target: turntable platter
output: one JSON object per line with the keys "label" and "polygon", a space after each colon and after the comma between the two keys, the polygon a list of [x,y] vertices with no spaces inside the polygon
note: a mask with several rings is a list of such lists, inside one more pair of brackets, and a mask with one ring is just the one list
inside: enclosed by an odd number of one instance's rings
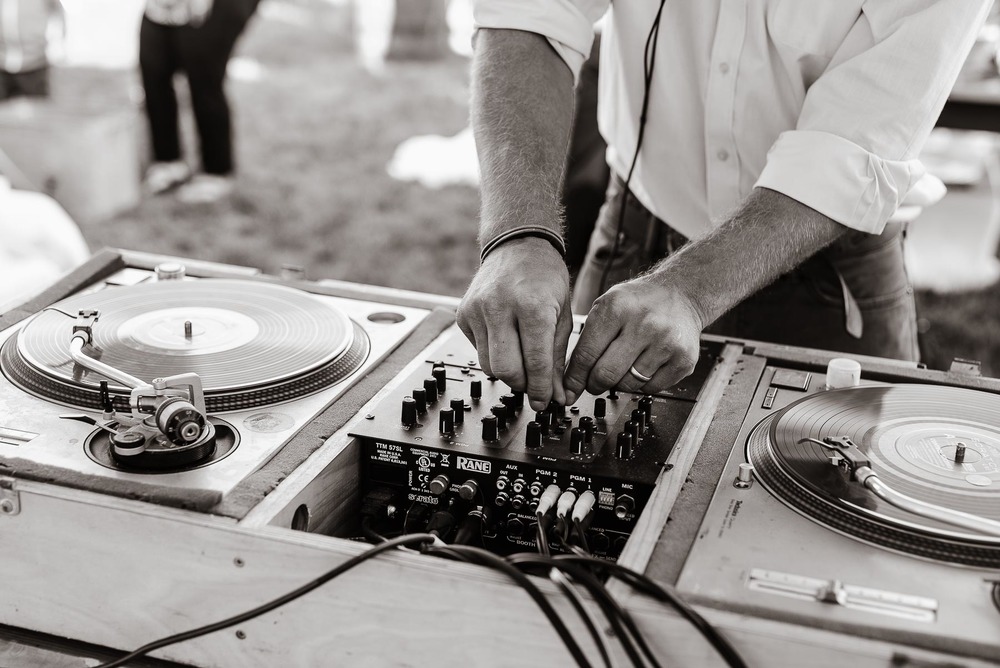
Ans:
{"label": "turntable platter", "polygon": [[[871,461],[871,468],[893,489],[924,502],[993,520],[1000,520],[1000,396],[966,389],[924,385],[876,385],[817,393],[794,403],[758,424],[748,439],[747,455],[762,483],[783,502],[820,523],[868,542],[926,557],[973,565],[1000,565],[1000,539],[971,534],[944,523],[911,514],[885,502],[858,483],[850,482],[840,469],[831,465],[829,452],[803,438],[849,437]],[[965,457],[956,462],[956,450],[964,445]]]}
{"label": "turntable platter", "polygon": [[[105,363],[146,381],[190,371],[202,378],[209,412],[241,409],[282,402],[320,390],[345,378],[362,365],[369,348],[366,334],[342,312],[305,292],[280,285],[228,279],[204,279],[197,281],[169,281],[109,289],[68,298],[39,313],[4,344],[0,360],[5,375],[27,391],[47,399],[85,408],[98,408],[100,375],[79,366],[70,357],[69,344],[76,315],[82,308],[100,311],[88,353]],[[111,383],[118,405],[128,393],[128,389]]]}

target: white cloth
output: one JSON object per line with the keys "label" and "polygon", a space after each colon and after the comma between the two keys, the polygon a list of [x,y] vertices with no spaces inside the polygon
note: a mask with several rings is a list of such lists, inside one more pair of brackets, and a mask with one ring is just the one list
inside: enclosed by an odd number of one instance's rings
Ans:
{"label": "white cloth", "polygon": [[[700,237],[725,220],[756,185],[782,192],[849,227],[877,234],[925,171],[916,156],[934,124],[993,0],[667,0],[660,24],[647,128],[631,189],[646,207],[690,239]],[[623,177],[632,163],[643,91],[643,49],[659,4],[656,0],[617,2],[603,32],[599,92],[599,125],[608,145],[608,163]],[[509,28],[542,34],[576,75],[593,41],[593,23],[607,11],[609,0],[477,0],[473,11],[477,28]]]}
{"label": "white cloth", "polygon": [[176,26],[190,25],[197,26],[201,25],[207,17],[212,7],[213,0],[147,0],[146,4],[145,15],[150,21],[163,25]]}

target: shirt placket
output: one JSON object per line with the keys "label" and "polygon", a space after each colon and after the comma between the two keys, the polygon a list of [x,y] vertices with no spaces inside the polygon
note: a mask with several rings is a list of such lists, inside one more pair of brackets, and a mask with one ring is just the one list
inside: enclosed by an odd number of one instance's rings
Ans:
{"label": "shirt placket", "polygon": [[747,0],[721,0],[719,14],[710,59],[705,106],[705,154],[707,194],[709,213],[714,222],[727,213],[741,200],[740,185],[740,169],[735,132],[736,76],[743,47],[746,30]]}

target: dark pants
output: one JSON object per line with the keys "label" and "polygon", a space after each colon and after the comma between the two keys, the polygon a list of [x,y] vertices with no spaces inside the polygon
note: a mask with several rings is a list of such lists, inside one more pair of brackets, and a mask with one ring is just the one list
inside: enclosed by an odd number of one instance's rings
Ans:
{"label": "dark pants", "polygon": [[45,97],[49,96],[49,67],[44,67],[36,70],[15,73],[0,71],[0,101],[17,96]]}
{"label": "dark pants", "polygon": [[[915,361],[919,359],[915,302],[903,261],[904,228],[899,224],[889,223],[882,235],[851,232],[742,302],[705,329],[709,333],[784,344]],[[609,287],[639,274],[686,243],[687,239],[653,216],[629,193],[627,197],[623,236],[614,259],[611,254],[623,190],[622,178],[613,177],[574,290],[573,311],[585,314],[600,293],[601,276],[607,261],[611,263],[607,283]]]}
{"label": "dark pants", "polygon": [[141,24],[139,61],[145,93],[146,109],[151,131],[154,159],[158,161],[177,161],[182,154],[179,132],[177,99],[173,85],[174,74],[180,71],[186,73],[199,138],[202,167],[205,173],[221,175],[229,174],[234,170],[232,143],[231,115],[224,89],[226,67],[238,39],[256,8],[258,0],[215,0],[210,15],[201,26],[167,26],[155,23],[144,17]]}

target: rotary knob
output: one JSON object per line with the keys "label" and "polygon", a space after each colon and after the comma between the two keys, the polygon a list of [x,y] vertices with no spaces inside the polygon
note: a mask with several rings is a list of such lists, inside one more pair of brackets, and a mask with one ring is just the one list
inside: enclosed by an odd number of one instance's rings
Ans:
{"label": "rotary knob", "polygon": [[589,416],[584,416],[579,419],[579,428],[583,431],[586,443],[592,443],[593,439],[593,434],[595,430],[595,423],[593,418]]}
{"label": "rotary knob", "polygon": [[500,401],[507,409],[507,415],[513,418],[518,408],[516,399],[514,394],[510,393],[500,396]]}
{"label": "rotary knob", "polygon": [[494,404],[491,408],[491,413],[496,417],[498,430],[506,430],[508,414],[507,407],[502,404]]}
{"label": "rotary knob", "polygon": [[417,402],[411,397],[404,397],[402,401],[401,421],[404,426],[410,427],[417,423]]}
{"label": "rotary knob", "polygon": [[426,412],[427,408],[427,398],[426,391],[422,388],[415,388],[411,393],[412,397],[414,400],[418,414],[422,414]]}
{"label": "rotary knob", "polygon": [[438,395],[439,394],[443,395],[446,389],[447,385],[446,372],[447,374],[446,368],[443,364],[437,363],[432,368],[432,375],[436,382]]}
{"label": "rotary knob", "polygon": [[570,433],[570,452],[574,455],[582,455],[584,450],[585,436],[584,431],[578,428],[573,428]]}
{"label": "rotary knob", "polygon": [[516,410],[523,408],[525,396],[525,394],[523,391],[515,390],[512,393],[514,397]]}
{"label": "rotary knob", "polygon": [[652,414],[653,399],[651,396],[647,395],[640,398],[638,405],[641,410],[642,410],[645,416],[645,424],[647,425],[651,422]]}
{"label": "rotary knob", "polygon": [[494,442],[498,440],[498,425],[496,416],[492,415],[490,416],[482,417],[482,437],[485,442]]}
{"label": "rotary knob", "polygon": [[442,435],[450,435],[454,433],[455,411],[450,408],[444,408],[439,411],[439,430]]}
{"label": "rotary knob", "polygon": [[626,460],[631,458],[633,452],[634,442],[633,435],[627,432],[623,432],[618,434],[617,442],[616,457],[621,460]]}
{"label": "rotary knob", "polygon": [[430,481],[429,488],[432,494],[436,496],[439,496],[447,491],[450,486],[450,481],[447,475],[442,474],[437,476]]}
{"label": "rotary knob", "polygon": [[464,400],[457,398],[450,401],[450,406],[454,413],[454,425],[462,425],[464,422],[465,405]]}
{"label": "rotary knob", "polygon": [[478,493],[478,483],[474,480],[465,480],[465,482],[459,487],[459,497],[466,501],[472,501]]}
{"label": "rotary knob", "polygon": [[544,436],[548,434],[551,424],[550,420],[551,416],[547,411],[536,411],[534,421],[540,425],[541,432]]}
{"label": "rotary knob", "polygon": [[624,427],[625,431],[631,435],[633,439],[634,444],[638,444],[640,439],[641,432],[640,431],[639,424],[634,421],[630,420],[625,423]]}
{"label": "rotary knob", "polygon": [[646,416],[641,408],[637,408],[632,411],[630,416],[632,421],[638,425],[638,429],[640,433],[644,432],[646,424]]}
{"label": "rotary knob", "polygon": [[596,419],[603,419],[606,415],[606,399],[602,398],[596,398],[594,401],[593,414]]}
{"label": "rotary knob", "polygon": [[472,399],[477,400],[482,397],[482,380],[474,380],[470,382],[470,395]]}
{"label": "rotary knob", "polygon": [[432,378],[428,378],[423,381],[423,386],[426,393],[426,399],[428,403],[434,403],[438,397],[438,385],[436,379]]}
{"label": "rotary knob", "polygon": [[525,444],[528,449],[533,449],[541,447],[542,443],[542,426],[537,422],[528,422],[526,429]]}
{"label": "rotary knob", "polygon": [[184,278],[186,274],[186,267],[181,263],[173,261],[158,263],[154,270],[158,281],[175,280],[180,280]]}

